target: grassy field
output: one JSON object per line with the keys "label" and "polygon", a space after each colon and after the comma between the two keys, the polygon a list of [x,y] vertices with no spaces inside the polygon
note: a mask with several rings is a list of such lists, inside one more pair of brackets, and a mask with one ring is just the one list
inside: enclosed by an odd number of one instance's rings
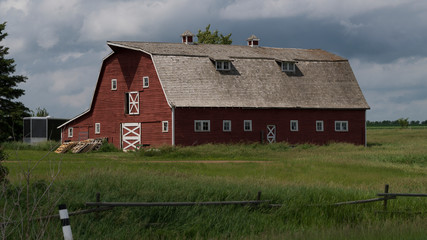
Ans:
{"label": "grassy field", "polygon": [[[10,190],[2,201],[3,217],[12,216],[14,220],[24,216],[38,202],[25,200],[40,199],[39,208],[32,216],[56,212],[56,203],[66,203],[70,211],[86,209],[85,202],[95,201],[95,193],[100,192],[102,201],[121,202],[160,202],[254,200],[258,191],[262,191],[262,199],[277,204],[284,204],[281,208],[228,206],[222,207],[174,207],[130,208],[118,207],[111,211],[71,217],[71,225],[75,239],[303,239],[424,239],[427,235],[427,198],[400,198],[389,201],[387,213],[383,211],[382,202],[335,207],[327,206],[332,203],[362,199],[375,198],[377,193],[383,192],[385,183],[390,185],[390,192],[417,193],[427,193],[427,129],[368,129],[368,147],[337,143],[324,146],[305,145],[291,146],[281,143],[269,145],[252,144],[222,145],[208,145],[175,148],[169,147],[130,153],[117,152],[78,154],[50,154],[45,150],[27,148],[23,146],[13,145],[6,148],[10,158],[3,164],[9,168]],[[8,234],[11,239],[25,237],[25,231],[34,236],[45,228],[44,239],[58,239],[63,235],[59,221],[52,220],[48,223],[28,223],[24,221],[1,229],[3,234]],[[25,172],[34,167],[27,195],[25,183]],[[6,205],[15,212],[4,210]],[[21,204],[10,204],[14,201]]]}

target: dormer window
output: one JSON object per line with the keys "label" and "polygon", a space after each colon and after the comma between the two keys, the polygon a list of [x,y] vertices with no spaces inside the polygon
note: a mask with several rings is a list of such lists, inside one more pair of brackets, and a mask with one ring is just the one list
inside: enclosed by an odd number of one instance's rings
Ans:
{"label": "dormer window", "polygon": [[181,35],[182,39],[182,43],[187,44],[193,44],[193,37],[195,36],[194,34],[187,30],[188,31],[186,31],[182,34]]}
{"label": "dormer window", "polygon": [[227,71],[231,70],[231,62],[229,61],[215,61],[216,69],[217,70]]}
{"label": "dormer window", "polygon": [[285,72],[295,72],[295,62],[282,62],[281,65],[282,71]]}
{"label": "dormer window", "polygon": [[248,46],[253,47],[258,47],[259,45],[259,41],[261,40],[254,35],[251,35],[247,40]]}

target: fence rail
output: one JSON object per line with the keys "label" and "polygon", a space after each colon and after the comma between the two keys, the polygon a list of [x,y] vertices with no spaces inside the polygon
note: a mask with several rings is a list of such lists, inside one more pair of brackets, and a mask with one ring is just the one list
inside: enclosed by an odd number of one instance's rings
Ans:
{"label": "fence rail", "polygon": [[377,196],[394,197],[399,197],[397,196],[406,197],[427,197],[427,194],[410,193],[378,193]]}
{"label": "fence rail", "polygon": [[[273,207],[282,207],[284,204],[272,204],[270,200],[261,200],[261,191],[259,191],[256,200],[238,201],[222,201],[200,202],[100,202],[100,193],[96,193],[96,202],[86,202],[86,206],[96,207],[92,208],[70,212],[68,216],[74,216],[83,214],[94,213],[111,210],[117,207],[172,207],[195,206],[214,206],[237,205],[258,205],[268,203],[270,203],[264,206]],[[341,202],[329,204],[315,205],[309,205],[312,206],[337,206],[369,203],[373,202],[384,201],[383,205],[385,212],[387,209],[387,201],[395,199],[398,197],[427,197],[427,194],[413,193],[389,193],[389,185],[385,184],[384,193],[378,193],[377,196],[381,196],[380,198],[376,198],[360,200]],[[58,214],[54,215],[46,216],[29,219],[29,221],[35,221],[53,218],[59,218]],[[19,221],[0,222],[0,226],[12,224],[20,223],[24,220],[17,220]]]}
{"label": "fence rail", "polygon": [[86,206],[100,206],[107,207],[105,206],[114,207],[144,207],[167,206],[172,206],[176,207],[185,206],[210,206],[214,205],[218,206],[225,205],[256,205],[269,202],[271,201],[267,200],[262,201],[260,200],[255,200],[253,201],[228,201],[206,202],[86,202]]}

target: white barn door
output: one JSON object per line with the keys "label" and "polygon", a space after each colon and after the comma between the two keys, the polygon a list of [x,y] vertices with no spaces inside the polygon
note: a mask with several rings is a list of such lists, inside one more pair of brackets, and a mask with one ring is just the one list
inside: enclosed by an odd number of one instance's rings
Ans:
{"label": "white barn door", "polygon": [[267,139],[268,143],[275,143],[276,141],[276,126],[274,125],[267,125]]}
{"label": "white barn door", "polygon": [[134,150],[138,149],[140,147],[141,141],[141,123],[122,123],[121,131],[122,139],[122,147],[123,151]]}

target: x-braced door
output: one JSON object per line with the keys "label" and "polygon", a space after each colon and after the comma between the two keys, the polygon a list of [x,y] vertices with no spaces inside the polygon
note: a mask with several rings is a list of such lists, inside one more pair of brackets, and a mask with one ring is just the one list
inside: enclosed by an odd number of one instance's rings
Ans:
{"label": "x-braced door", "polygon": [[128,95],[129,99],[128,100],[129,104],[128,109],[129,107],[129,114],[132,115],[138,115],[139,113],[139,92],[129,92]]}
{"label": "x-braced door", "polygon": [[274,125],[267,125],[267,141],[270,143],[275,143],[276,141],[276,126]]}
{"label": "x-braced door", "polygon": [[138,149],[140,144],[141,144],[141,123],[122,123],[122,131],[121,129],[122,135],[122,147],[123,151],[133,150]]}

